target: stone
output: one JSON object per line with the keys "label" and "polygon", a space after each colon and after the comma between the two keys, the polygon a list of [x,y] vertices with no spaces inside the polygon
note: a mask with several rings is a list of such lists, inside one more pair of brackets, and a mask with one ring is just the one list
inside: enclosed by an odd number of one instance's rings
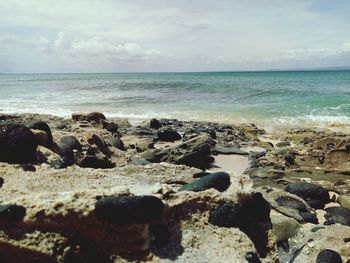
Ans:
{"label": "stone", "polygon": [[125,150],[125,147],[123,141],[118,137],[110,137],[112,138],[108,138],[106,141],[107,144],[113,147],[121,150]]}
{"label": "stone", "polygon": [[162,125],[159,120],[158,120],[154,118],[153,117],[150,121],[150,128],[158,130],[158,129],[162,127]]}
{"label": "stone", "polygon": [[294,219],[283,215],[271,215],[270,217],[272,224],[272,231],[275,237],[277,242],[285,240],[287,240],[297,234],[298,231],[300,227],[299,223]]}
{"label": "stone", "polygon": [[26,209],[22,206],[14,204],[7,205],[1,204],[0,207],[0,219],[2,219],[8,221],[16,221],[21,220],[25,217],[26,213]]}
{"label": "stone", "polygon": [[158,139],[162,141],[173,142],[179,140],[181,140],[182,137],[181,136],[178,132],[171,130],[160,130],[162,131],[158,131],[157,134]]}
{"label": "stone", "polygon": [[53,143],[53,138],[51,130],[49,126],[46,122],[42,121],[36,121],[32,123],[29,126],[30,129],[39,130],[40,130],[46,133],[47,134],[47,138],[46,145],[40,144],[49,148],[52,147]]}
{"label": "stone", "polygon": [[339,197],[338,195],[337,201],[341,206],[345,208],[350,209],[350,196],[346,195],[340,195]]}
{"label": "stone", "polygon": [[92,112],[87,114],[77,113],[73,113],[72,115],[72,119],[75,121],[92,121],[98,124],[100,124],[102,120],[106,120],[106,118],[103,113],[97,112]]}
{"label": "stone", "polygon": [[64,136],[60,139],[59,146],[62,152],[62,155],[66,155],[65,152],[68,153],[72,152],[74,150],[82,151],[82,146],[76,137],[74,136],[68,135],[70,136]]}
{"label": "stone", "polygon": [[350,226],[350,210],[346,208],[340,207],[330,207],[325,209],[326,213],[325,215],[326,223],[324,224],[334,224],[338,223],[343,225]]}
{"label": "stone", "polygon": [[[230,227],[237,227],[251,239],[261,257],[265,257],[267,254],[268,233],[271,228],[270,213],[270,205],[263,197],[261,193],[255,193],[243,197],[237,204],[233,203],[226,203],[214,209],[210,212],[209,223],[215,224],[219,226]],[[230,222],[224,222],[226,217]]]}
{"label": "stone", "polygon": [[228,202],[210,211],[209,220],[207,221],[212,224],[221,227],[239,227],[242,223],[242,219],[240,216],[240,205],[236,203]]}
{"label": "stone", "polygon": [[298,196],[305,200],[310,206],[316,209],[318,209],[323,208],[325,204],[329,202],[329,195],[327,190],[321,186],[315,184],[303,182],[293,182],[295,183],[291,183],[286,187],[285,191],[289,192]]}
{"label": "stone", "polygon": [[116,133],[117,132],[119,128],[118,124],[114,123],[106,123],[104,126],[104,128],[108,131],[112,133]]}
{"label": "stone", "polygon": [[324,249],[318,253],[316,260],[316,263],[341,263],[343,262],[341,257],[338,252],[335,251],[330,249]]}
{"label": "stone", "polygon": [[0,189],[2,187],[4,183],[4,180],[1,176],[0,178]]}
{"label": "stone", "polygon": [[100,153],[101,154],[91,155],[85,155],[79,158],[78,157],[77,164],[81,167],[86,167],[98,169],[98,168],[105,169],[111,168],[115,167],[115,163],[114,163],[106,156]]}
{"label": "stone", "polygon": [[314,213],[308,211],[306,212],[299,212],[299,214],[303,219],[305,222],[314,223],[312,224],[316,224],[320,223],[318,221],[317,215]]}
{"label": "stone", "polygon": [[131,164],[136,165],[144,166],[150,164],[150,162],[145,159],[141,157],[134,157],[131,162]]}
{"label": "stone", "polygon": [[35,161],[36,157],[36,152],[38,144],[36,139],[34,135],[31,130],[23,125],[15,124],[11,124],[7,125],[0,125],[0,161],[4,162],[13,163],[26,163]]}
{"label": "stone", "polygon": [[237,147],[233,146],[223,146],[217,145],[211,149],[211,152],[217,154],[233,154],[244,155],[248,155],[249,153],[244,151]]}
{"label": "stone", "polygon": [[163,211],[165,207],[161,200],[156,197],[152,196],[121,196],[117,197],[104,197],[98,200],[95,205],[95,214],[97,219],[108,223],[117,224],[145,224],[160,219],[162,215]]}
{"label": "stone", "polygon": [[96,145],[99,150],[100,151],[105,155],[108,157],[110,157],[112,154],[111,150],[108,147],[106,143],[101,137],[96,134],[92,133],[87,139],[88,143],[91,145]]}
{"label": "stone", "polygon": [[287,154],[286,156],[285,154],[284,160],[285,158],[286,165],[294,165],[295,163],[295,156],[291,154]]}
{"label": "stone", "polygon": [[230,175],[224,172],[218,172],[216,173],[212,173],[208,175],[204,176],[197,180],[191,183],[185,185],[180,188],[179,191],[192,191],[196,192],[203,191],[208,189],[213,188],[221,192],[225,191],[230,185]]}
{"label": "stone", "polygon": [[184,142],[162,149],[151,149],[144,152],[141,156],[151,162],[166,162],[178,164],[182,164],[203,169],[208,168],[213,159],[210,155],[210,149],[215,145],[215,141],[214,141],[206,134],[202,134],[185,142]]}
{"label": "stone", "polygon": [[286,141],[282,141],[275,144],[276,147],[284,147],[292,145],[289,143],[291,142]]}

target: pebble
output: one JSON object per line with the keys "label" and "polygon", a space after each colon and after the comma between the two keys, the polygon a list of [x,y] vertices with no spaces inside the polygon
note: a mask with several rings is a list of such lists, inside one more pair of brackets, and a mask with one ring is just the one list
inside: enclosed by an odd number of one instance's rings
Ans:
{"label": "pebble", "polygon": [[217,173],[212,173],[202,177],[199,179],[191,183],[185,185],[180,188],[179,191],[192,191],[196,192],[203,191],[208,189],[213,188],[221,192],[225,191],[230,185],[231,184],[230,179],[230,175],[224,172],[215,172]]}
{"label": "pebble", "polygon": [[173,130],[160,130],[162,131],[158,131],[157,134],[158,139],[162,141],[173,142],[181,139],[182,138],[180,134],[177,132]]}
{"label": "pebble", "polygon": [[341,257],[338,252],[335,251],[330,249],[325,249],[321,251],[320,251],[316,259],[316,263],[341,263],[343,262]]}

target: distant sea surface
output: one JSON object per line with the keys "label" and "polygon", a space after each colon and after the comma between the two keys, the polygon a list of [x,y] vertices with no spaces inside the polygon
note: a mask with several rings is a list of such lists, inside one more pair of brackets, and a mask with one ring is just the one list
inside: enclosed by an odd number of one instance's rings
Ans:
{"label": "distant sea surface", "polygon": [[293,124],[314,123],[319,124],[350,123],[350,71],[280,71],[276,72],[224,72],[202,73],[132,73],[88,74],[0,74],[0,113],[44,113],[65,116],[70,116],[72,112],[81,112],[100,111],[109,116],[125,117],[135,121],[151,117],[162,118],[176,118],[184,120],[205,120],[225,122],[247,122],[271,124]]}

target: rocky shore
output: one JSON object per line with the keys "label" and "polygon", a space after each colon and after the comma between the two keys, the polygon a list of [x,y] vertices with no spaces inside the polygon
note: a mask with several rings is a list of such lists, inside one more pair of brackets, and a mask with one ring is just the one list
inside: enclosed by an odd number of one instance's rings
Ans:
{"label": "rocky shore", "polygon": [[295,262],[350,262],[350,134],[327,130],[291,128],[269,133],[253,125],[233,125],[210,122],[181,121],[173,119],[152,119],[133,126],[124,118],[107,118],[103,113],[94,112],[86,114],[74,113],[71,118],[34,114],[0,115],[0,262],[174,262]]}

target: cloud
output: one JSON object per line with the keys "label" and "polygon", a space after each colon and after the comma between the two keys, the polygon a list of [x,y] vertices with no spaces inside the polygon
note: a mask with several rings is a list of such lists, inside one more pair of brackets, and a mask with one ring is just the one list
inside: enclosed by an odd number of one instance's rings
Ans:
{"label": "cloud", "polygon": [[329,66],[350,64],[348,58],[350,38],[348,32],[350,24],[350,1],[340,0],[331,4],[324,0],[286,0],[224,0],[220,1],[200,0],[187,1],[139,0],[132,1],[110,0],[101,1],[95,0],[57,0],[1,0],[0,5],[0,56],[9,58],[5,61],[12,61],[11,67],[2,66],[14,72],[24,71],[28,72],[57,71],[175,71],[260,69],[313,66],[318,63],[323,66],[329,64]]}

